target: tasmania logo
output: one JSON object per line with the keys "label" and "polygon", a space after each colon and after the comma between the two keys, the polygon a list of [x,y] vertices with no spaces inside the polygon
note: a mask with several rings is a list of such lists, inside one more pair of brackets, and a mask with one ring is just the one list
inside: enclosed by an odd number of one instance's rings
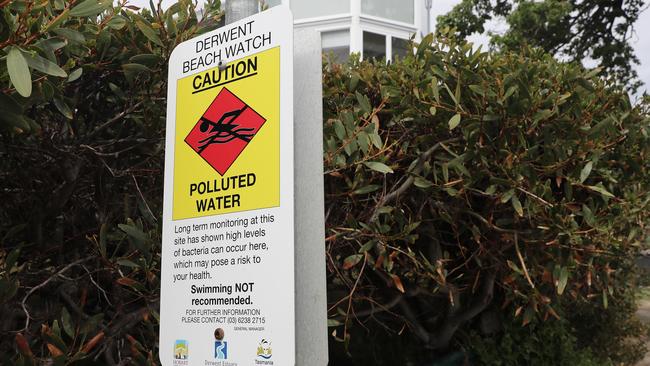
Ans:
{"label": "tasmania logo", "polygon": [[226,88],[223,88],[216,97],[186,137],[185,142],[222,176],[224,175],[251,141],[267,120]]}

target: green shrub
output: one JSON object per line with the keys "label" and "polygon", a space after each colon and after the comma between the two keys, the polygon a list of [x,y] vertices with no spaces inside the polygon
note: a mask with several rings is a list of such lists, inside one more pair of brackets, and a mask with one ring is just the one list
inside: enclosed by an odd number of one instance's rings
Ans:
{"label": "green shrub", "polygon": [[[585,342],[590,335],[564,328],[573,306],[604,310],[628,295],[636,282],[630,269],[636,250],[647,234],[649,187],[648,164],[650,122],[646,104],[631,106],[628,95],[577,65],[558,62],[537,49],[525,49],[520,53],[487,54],[452,39],[425,39],[415,54],[391,65],[353,61],[346,65],[325,65],[325,150],[330,298],[330,322],[338,339],[355,346],[350,329],[375,321],[390,333],[412,338],[415,345],[433,356],[458,347],[472,348],[461,335],[478,329],[484,310],[493,305],[506,313],[505,323],[548,329],[539,322],[564,318],[544,334],[563,332],[565,340],[595,348],[588,356],[606,362],[604,342],[619,345],[628,337],[640,335],[634,327],[611,335],[608,340]],[[594,312],[590,321],[601,321],[604,329],[629,321],[633,314],[625,310],[616,320]],[[515,334],[529,334],[526,328]],[[567,344],[578,352],[579,346]]]}
{"label": "green shrub", "polygon": [[160,256],[160,227],[166,94],[166,60],[177,43],[217,26],[220,19],[219,2],[207,2],[203,18],[198,19],[191,1],[183,0],[164,11],[156,8],[140,10],[122,2],[114,6],[112,1],[19,1],[4,1],[0,12],[0,226],[0,363],[21,365],[40,364],[127,364],[146,365],[158,363],[157,351]]}
{"label": "green shrub", "polygon": [[581,349],[577,347],[577,340],[571,329],[571,324],[561,320],[554,320],[546,322],[535,322],[524,328],[518,323],[507,323],[502,334],[495,337],[482,337],[475,334],[471,337],[471,346],[475,356],[476,364],[494,366],[546,366],[550,365],[561,366],[596,366],[615,365],[612,363],[599,361],[592,353],[590,349]]}

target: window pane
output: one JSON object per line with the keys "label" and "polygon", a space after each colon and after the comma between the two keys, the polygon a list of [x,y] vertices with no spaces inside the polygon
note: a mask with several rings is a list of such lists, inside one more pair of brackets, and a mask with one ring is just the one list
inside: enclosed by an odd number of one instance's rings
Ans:
{"label": "window pane", "polygon": [[334,31],[322,32],[321,36],[322,38],[322,42],[323,54],[329,57],[331,61],[340,63],[344,62],[348,59],[350,51],[350,31],[348,29]]}
{"label": "window pane", "polygon": [[401,38],[392,37],[392,59],[395,60],[398,58],[402,59],[412,52],[409,41]]}
{"label": "window pane", "polygon": [[363,55],[364,59],[386,59],[386,36],[370,32],[363,32]]}
{"label": "window pane", "polygon": [[398,1],[394,0],[362,0],[362,13],[369,15],[407,23],[414,24],[414,0],[402,0]]}
{"label": "window pane", "polygon": [[282,0],[264,0],[264,3],[270,8],[274,6],[280,5],[282,2]]}
{"label": "window pane", "polygon": [[329,0],[325,1],[303,0],[291,0],[291,7],[295,19],[300,19],[340,14],[345,14],[350,13],[350,0]]}

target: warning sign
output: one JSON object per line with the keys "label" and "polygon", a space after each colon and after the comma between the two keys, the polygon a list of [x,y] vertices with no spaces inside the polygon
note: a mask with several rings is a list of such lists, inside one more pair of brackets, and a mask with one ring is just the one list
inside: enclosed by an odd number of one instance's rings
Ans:
{"label": "warning sign", "polygon": [[176,114],[176,142],[178,147],[175,152],[173,219],[183,219],[274,207],[280,205],[280,92],[280,49],[275,47],[232,62],[225,68],[214,68],[187,76],[178,81],[177,109]]}
{"label": "warning sign", "polygon": [[180,44],[173,52],[169,62],[169,74],[163,223],[160,321],[160,358],[162,365],[216,366],[295,365],[293,101],[293,20],[288,6],[278,6],[252,17],[220,28]]}
{"label": "warning sign", "polygon": [[187,136],[185,142],[193,149],[211,166],[223,176],[260,129],[266,120],[226,88],[223,88]]}

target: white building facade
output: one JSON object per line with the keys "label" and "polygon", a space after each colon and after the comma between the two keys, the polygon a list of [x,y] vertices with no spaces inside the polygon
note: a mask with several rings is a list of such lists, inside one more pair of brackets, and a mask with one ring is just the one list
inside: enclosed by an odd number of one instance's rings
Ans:
{"label": "white building facade", "polygon": [[428,29],[427,14],[425,4],[426,0],[265,0],[270,7],[282,3],[287,4],[293,9],[295,28],[313,28],[321,33],[324,53],[333,53],[337,59],[344,60],[351,53],[359,53],[362,58],[371,58],[391,60],[409,53],[408,42],[413,35],[417,42]]}

